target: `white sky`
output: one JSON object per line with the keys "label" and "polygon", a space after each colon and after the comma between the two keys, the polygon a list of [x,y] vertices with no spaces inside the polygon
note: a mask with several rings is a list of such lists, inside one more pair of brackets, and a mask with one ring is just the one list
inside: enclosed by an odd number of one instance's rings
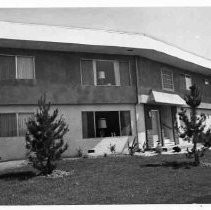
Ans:
{"label": "white sky", "polygon": [[35,23],[57,25],[82,27],[104,29],[109,29],[122,31],[143,33],[179,47],[183,49],[205,57],[211,60],[211,26],[210,22],[211,18],[211,7],[171,7],[173,8],[161,7],[152,8],[146,7],[135,7],[131,8],[49,8],[38,9],[34,8],[28,9],[0,9],[0,20],[18,22]]}

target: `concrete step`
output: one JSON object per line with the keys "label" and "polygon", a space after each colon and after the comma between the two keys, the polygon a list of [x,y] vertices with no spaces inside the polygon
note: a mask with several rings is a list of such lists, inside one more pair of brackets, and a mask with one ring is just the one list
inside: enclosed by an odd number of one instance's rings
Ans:
{"label": "concrete step", "polygon": [[164,145],[165,147],[170,146],[174,146],[175,144],[175,142],[170,139],[166,138],[164,138],[163,142],[164,140]]}
{"label": "concrete step", "polygon": [[171,143],[172,141],[172,140],[168,138],[165,138],[163,139],[164,143]]}

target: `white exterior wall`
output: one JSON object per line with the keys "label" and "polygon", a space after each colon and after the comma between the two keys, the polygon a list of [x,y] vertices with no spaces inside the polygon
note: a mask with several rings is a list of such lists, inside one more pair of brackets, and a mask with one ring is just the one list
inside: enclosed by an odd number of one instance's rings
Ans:
{"label": "white exterior wall", "polygon": [[[59,110],[59,115],[62,114],[66,122],[69,126],[70,131],[66,134],[65,139],[69,145],[67,150],[64,154],[64,156],[75,156],[79,147],[83,150],[84,154],[90,149],[94,149],[102,140],[106,141],[106,138],[102,138],[84,139],[82,137],[82,128],[81,111],[122,111],[126,110],[130,111],[131,115],[132,136],[136,135],[135,105],[126,105],[128,104],[123,105],[117,104],[119,105],[68,105],[52,106],[53,110],[56,106]],[[25,148],[25,137],[0,137],[0,157],[4,160],[20,159],[24,159],[26,151]],[[37,108],[36,106],[0,106],[0,113],[8,113],[31,112],[35,112]],[[116,139],[119,138],[120,143],[126,137],[115,137]],[[118,145],[116,145],[117,149],[118,151]],[[113,137],[107,137],[110,139]],[[119,143],[115,140],[115,142]]]}

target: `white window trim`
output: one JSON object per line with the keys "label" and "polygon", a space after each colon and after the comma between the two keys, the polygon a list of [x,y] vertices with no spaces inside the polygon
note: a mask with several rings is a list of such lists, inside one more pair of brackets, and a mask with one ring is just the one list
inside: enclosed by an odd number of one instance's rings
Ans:
{"label": "white window trim", "polygon": [[[80,60],[80,67],[81,81],[81,85],[84,86],[93,86],[93,85],[87,85],[83,84],[83,77],[81,61],[85,60],[92,61],[93,69],[94,79],[94,86],[113,87],[118,87],[122,86],[121,81],[120,75],[119,62],[123,61],[124,62],[128,62],[129,66],[129,85],[126,86],[132,86],[131,77],[131,64],[129,60],[116,60],[100,59],[82,58]],[[113,62],[114,67],[115,83],[117,84],[113,85],[98,85],[97,82],[97,71],[96,62],[99,61],[106,61]]]}
{"label": "white window trim", "polygon": [[[173,71],[165,67],[164,66],[161,70],[161,74],[162,88],[164,90],[166,90],[174,92],[174,82]],[[164,71],[167,71],[171,73],[172,85],[173,88],[172,89],[170,88],[165,88],[164,85],[164,78],[163,80]]]}
{"label": "white window trim", "polygon": [[16,76],[18,76],[17,67],[18,69],[17,64],[17,58],[19,57],[23,57],[32,58],[33,62],[33,77],[32,79],[28,79],[26,80],[31,80],[36,79],[35,68],[35,56],[24,55],[20,55],[6,54],[1,54],[0,52],[0,56],[2,56],[15,57],[15,79],[18,80],[22,80]]}

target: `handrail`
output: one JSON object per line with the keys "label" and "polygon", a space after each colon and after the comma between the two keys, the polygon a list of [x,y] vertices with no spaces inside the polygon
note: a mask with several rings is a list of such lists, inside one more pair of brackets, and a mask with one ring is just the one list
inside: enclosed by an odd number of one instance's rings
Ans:
{"label": "handrail", "polygon": [[162,126],[163,126],[169,129],[173,130],[173,128],[161,122]]}

